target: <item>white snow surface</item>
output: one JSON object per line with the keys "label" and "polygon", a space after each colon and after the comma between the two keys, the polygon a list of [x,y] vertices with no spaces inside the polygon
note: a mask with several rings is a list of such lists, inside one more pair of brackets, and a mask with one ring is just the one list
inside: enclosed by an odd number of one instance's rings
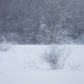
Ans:
{"label": "white snow surface", "polygon": [[[0,84],[84,84],[84,46],[82,45],[67,45],[67,49],[71,51],[70,57],[67,60],[64,68],[59,70],[52,70],[48,68],[47,70],[46,68],[48,65],[44,63],[40,60],[40,56],[41,56],[43,52],[47,51],[49,46],[47,45],[12,45],[12,46],[9,50],[5,52],[6,51],[1,51],[0,54]],[[80,64],[79,69],[75,70],[76,69],[72,69],[75,65],[79,64]],[[69,63],[72,67],[71,69],[68,65]],[[31,62],[35,61],[34,62],[34,63]],[[37,66],[38,68],[35,67]],[[61,46],[60,44],[59,46]]]}

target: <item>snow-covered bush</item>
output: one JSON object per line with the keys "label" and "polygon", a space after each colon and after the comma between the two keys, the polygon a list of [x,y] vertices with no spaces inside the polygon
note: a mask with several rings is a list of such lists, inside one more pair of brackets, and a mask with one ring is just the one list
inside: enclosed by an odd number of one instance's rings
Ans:
{"label": "snow-covered bush", "polygon": [[0,42],[0,51],[8,51],[11,47],[12,46],[10,42],[9,44],[3,36],[3,40],[1,44]]}
{"label": "snow-covered bush", "polygon": [[[55,46],[51,45],[48,52],[45,52],[42,57],[42,58],[45,62],[49,64],[49,66],[53,69],[60,69],[64,67],[66,59],[70,56],[70,51],[67,49],[66,51],[66,47],[62,46],[63,47],[59,46]],[[67,50],[68,50],[68,51],[67,52]]]}

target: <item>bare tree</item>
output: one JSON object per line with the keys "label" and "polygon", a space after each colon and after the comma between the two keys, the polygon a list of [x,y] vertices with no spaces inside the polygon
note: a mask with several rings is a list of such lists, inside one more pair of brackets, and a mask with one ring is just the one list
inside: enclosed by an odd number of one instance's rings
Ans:
{"label": "bare tree", "polygon": [[[43,44],[51,44],[56,43],[57,44],[62,43],[66,41],[70,42],[68,41],[70,40],[66,39],[68,37],[64,36],[69,33],[64,29],[62,28],[62,24],[66,22],[66,18],[70,17],[70,16],[64,8],[60,6],[58,2],[56,1],[58,0],[50,0],[50,2],[48,4],[49,16],[48,14],[49,18],[48,16],[49,19],[46,19],[47,15],[46,17],[42,16],[41,15],[40,22],[40,27],[39,32],[37,36],[38,43]],[[50,24],[49,22],[50,20]]]}

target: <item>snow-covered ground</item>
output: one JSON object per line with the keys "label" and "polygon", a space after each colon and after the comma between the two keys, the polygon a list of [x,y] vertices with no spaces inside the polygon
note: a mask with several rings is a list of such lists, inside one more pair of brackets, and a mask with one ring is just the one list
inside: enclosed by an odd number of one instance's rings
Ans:
{"label": "snow-covered ground", "polygon": [[[68,46],[67,49],[71,51],[71,52],[70,56],[71,55],[67,60],[65,66],[62,70],[54,70],[46,69],[47,65],[48,64],[43,63],[43,61],[41,61],[40,56],[41,56],[43,52],[47,51],[49,46],[43,45],[15,45],[11,47],[12,48],[5,52],[4,51],[0,52],[0,84],[84,84],[84,55],[83,57],[84,53],[84,46],[82,45],[66,45]],[[79,65],[78,69],[75,70],[74,67],[76,66]]]}

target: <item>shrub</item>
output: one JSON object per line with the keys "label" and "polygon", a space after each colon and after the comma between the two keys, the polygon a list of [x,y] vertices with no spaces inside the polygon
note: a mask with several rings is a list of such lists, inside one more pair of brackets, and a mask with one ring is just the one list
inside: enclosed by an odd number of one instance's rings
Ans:
{"label": "shrub", "polygon": [[44,53],[42,58],[45,62],[49,64],[52,69],[59,69],[63,68],[66,60],[70,55],[70,51],[67,52],[65,48],[65,47],[60,48],[62,47],[60,46],[50,46],[49,51]]}

